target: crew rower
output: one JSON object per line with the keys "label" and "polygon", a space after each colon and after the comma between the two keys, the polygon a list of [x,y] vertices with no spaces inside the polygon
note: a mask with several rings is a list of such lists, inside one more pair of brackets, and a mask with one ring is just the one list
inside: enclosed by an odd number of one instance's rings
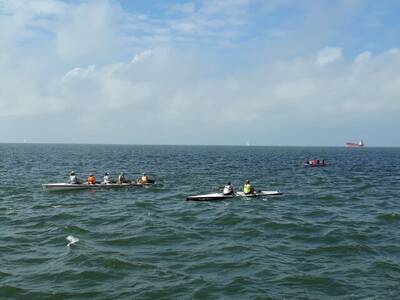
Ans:
{"label": "crew rower", "polygon": [[149,183],[149,176],[145,173],[143,173],[141,177],[138,179],[138,183],[144,184]]}
{"label": "crew rower", "polygon": [[70,173],[70,177],[68,183],[71,184],[80,184],[81,182],[78,178],[74,171],[71,171]]}
{"label": "crew rower", "polygon": [[118,176],[117,183],[120,184],[126,183],[128,182],[125,177],[125,174],[123,172]]}
{"label": "crew rower", "polygon": [[87,183],[91,185],[96,184],[96,179],[94,175],[92,174],[94,173],[90,173],[87,179]]}
{"label": "crew rower", "polygon": [[223,191],[223,195],[231,195],[235,193],[234,190],[234,188],[232,184],[230,183],[232,182],[228,182],[226,186],[224,187]]}
{"label": "crew rower", "polygon": [[243,188],[243,192],[246,194],[253,194],[254,192],[254,188],[250,182],[249,180],[246,180]]}
{"label": "crew rower", "polygon": [[106,184],[110,184],[112,183],[112,179],[110,174],[107,172],[106,171],[103,179],[103,183]]}

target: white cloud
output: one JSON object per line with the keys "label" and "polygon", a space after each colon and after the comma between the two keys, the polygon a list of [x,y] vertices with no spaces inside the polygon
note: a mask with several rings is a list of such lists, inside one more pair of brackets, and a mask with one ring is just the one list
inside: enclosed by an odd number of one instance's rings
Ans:
{"label": "white cloud", "polygon": [[355,61],[357,63],[361,63],[365,62],[369,59],[370,59],[372,55],[371,52],[367,51],[363,52],[356,56]]}
{"label": "white cloud", "polygon": [[[201,123],[223,122],[244,123],[273,116],[273,112],[281,110],[287,114],[306,119],[311,109],[314,113],[343,119],[346,112],[349,118],[361,112],[372,113],[383,113],[388,110],[400,109],[396,99],[400,95],[399,76],[393,76],[393,63],[400,60],[400,54],[394,56],[393,52],[369,57],[373,61],[379,63],[378,68],[366,73],[359,72],[350,62],[339,69],[326,66],[323,70],[314,67],[313,62],[306,58],[293,61],[281,62],[270,68],[261,68],[250,74],[207,79],[208,66],[196,75],[197,64],[202,61],[199,57],[188,56],[173,49],[150,50],[137,55],[131,62],[115,64],[100,68],[79,68],[69,71],[65,77],[70,79],[64,87],[67,91],[65,101],[85,101],[85,99],[94,99],[101,104],[97,111],[113,109],[128,112],[141,120],[151,107],[151,114],[161,122],[168,120],[174,122],[185,120],[189,123],[198,122],[199,114],[203,115]],[[254,107],[251,118],[237,119],[243,112],[242,104],[244,100],[248,108]]]}
{"label": "white cloud", "polygon": [[146,50],[142,52],[135,55],[131,62],[132,64],[137,63],[146,58],[147,57],[149,57],[153,52],[153,51],[149,49],[147,50]]}
{"label": "white cloud", "polygon": [[301,103],[303,103],[306,97],[312,97],[315,86],[315,84],[312,79],[305,78],[303,79],[299,79],[295,81],[284,82],[276,86],[275,91],[275,96],[280,99],[291,99],[296,100]]}
{"label": "white cloud", "polygon": [[253,1],[248,0],[212,1],[204,1],[195,3],[188,3],[181,5],[173,5],[169,8],[175,12],[181,12],[178,17],[166,21],[170,30],[170,34],[173,40],[180,41],[178,40],[194,41],[199,38],[204,42],[212,42],[214,46],[218,46],[225,45],[241,36],[239,28],[248,23],[251,19],[250,7]]}
{"label": "white cloud", "polygon": [[[9,76],[2,75],[2,80],[6,83],[0,95],[1,115],[6,116],[42,115],[65,112],[73,117],[69,121],[80,127],[87,121],[97,125],[112,117],[124,123],[131,119],[138,123],[150,123],[171,127],[175,130],[203,130],[228,126],[235,128],[259,123],[269,127],[276,121],[277,116],[284,115],[284,119],[298,120],[308,120],[312,111],[312,117],[328,120],[350,120],[357,116],[383,114],[400,110],[400,77],[397,73],[400,62],[400,53],[391,51],[376,55],[368,54],[368,72],[361,72],[356,68],[357,60],[331,69],[329,63],[322,69],[314,66],[314,62],[305,57],[278,63],[272,66],[259,68],[250,73],[230,75],[222,77],[209,77],[214,67],[201,58],[171,48],[169,49],[153,49],[138,54],[130,61],[110,64],[100,67],[91,66],[73,68],[54,82],[48,78],[36,79],[24,76],[24,85],[20,86],[21,73]],[[111,124],[110,130],[116,126]],[[242,118],[245,110],[246,117]]]}
{"label": "white cloud", "polygon": [[[144,129],[135,132],[135,136],[144,140],[150,136],[171,143],[178,140],[213,136],[223,137],[228,131],[240,136],[250,127],[256,132],[268,131],[270,135],[280,136],[279,130],[297,131],[297,124],[303,124],[311,119],[318,124],[343,122],[400,112],[400,50],[395,48],[384,51],[362,52],[351,59],[342,56],[342,48],[332,47],[322,49],[315,54],[303,53],[288,58],[283,56],[278,60],[267,56],[262,48],[223,64],[227,51],[210,58],[204,49],[180,48],[176,41],[189,41],[195,44],[210,41],[220,45],[241,35],[240,27],[252,18],[248,7],[254,3],[246,0],[196,2],[175,6],[175,15],[171,18],[124,12],[115,1],[82,1],[75,4],[49,0],[28,2],[30,8],[22,7],[23,1],[1,1],[1,10],[8,13],[0,15],[0,117],[19,120],[29,117],[42,124],[42,119],[57,116],[79,132],[89,124],[105,124],[100,130],[114,142],[133,132],[132,127],[146,125]],[[291,1],[277,1],[269,9],[274,10]],[[242,63],[246,68],[233,67],[225,69],[227,63]],[[281,41],[284,42],[285,32],[276,29]],[[247,67],[250,60],[258,62]]]}
{"label": "white cloud", "polygon": [[7,0],[0,0],[0,10],[8,14],[18,14],[41,15],[56,15],[60,14],[64,12],[67,6],[64,2],[55,0],[15,0],[11,1]]}
{"label": "white cloud", "polygon": [[87,68],[80,68],[78,67],[71,70],[67,72],[62,80],[65,82],[75,78],[82,79],[88,78],[91,74],[93,74],[95,70],[95,66],[93,65],[92,65]]}
{"label": "white cloud", "polygon": [[121,44],[119,38],[119,32],[115,30],[118,26],[118,18],[121,13],[118,7],[107,1],[100,1],[96,2],[89,2],[80,4],[73,9],[62,16],[56,34],[56,49],[61,58],[68,61],[85,60],[91,59],[92,61],[109,55],[113,55],[117,53]]}
{"label": "white cloud", "polygon": [[268,1],[262,2],[262,7],[267,13],[271,13],[281,8],[289,5],[293,5],[294,0],[270,0]]}
{"label": "white cloud", "polygon": [[319,51],[317,54],[315,63],[319,66],[322,67],[338,60],[342,57],[342,49],[340,48],[332,47],[328,47]]}
{"label": "white cloud", "polygon": [[187,2],[189,3],[177,4],[175,4],[171,5],[170,9],[173,11],[184,14],[191,14],[195,12],[195,7],[196,9],[195,3],[191,2]]}

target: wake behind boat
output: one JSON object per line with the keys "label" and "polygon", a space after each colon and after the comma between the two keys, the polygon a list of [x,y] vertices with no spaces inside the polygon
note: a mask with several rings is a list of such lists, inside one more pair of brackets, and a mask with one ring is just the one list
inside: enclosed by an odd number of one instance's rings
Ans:
{"label": "wake behind boat", "polygon": [[134,187],[138,187],[151,186],[156,184],[156,181],[151,181],[153,182],[143,183],[132,182],[119,184],[117,183],[112,183],[108,184],[102,183],[91,184],[85,183],[78,184],[64,183],[56,183],[42,184],[42,186],[45,190],[50,191],[62,191],[79,190],[102,189],[106,189]]}
{"label": "wake behind boat", "polygon": [[222,193],[213,193],[201,195],[190,196],[186,198],[186,200],[199,201],[208,201],[223,200],[232,198],[249,197],[261,197],[274,196],[281,195],[284,193],[277,191],[257,191],[257,192],[250,194],[246,194],[243,192],[237,192],[233,194],[227,195],[226,195]]}

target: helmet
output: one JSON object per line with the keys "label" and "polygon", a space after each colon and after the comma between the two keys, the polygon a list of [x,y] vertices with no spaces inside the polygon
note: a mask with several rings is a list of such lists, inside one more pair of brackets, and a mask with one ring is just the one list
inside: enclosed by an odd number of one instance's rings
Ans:
{"label": "helmet", "polygon": [[245,183],[248,184],[251,182],[248,180],[246,180]]}
{"label": "helmet", "polygon": [[107,172],[105,172],[105,175],[109,175],[109,173]]}
{"label": "helmet", "polygon": [[72,171],[71,170],[70,175],[75,175],[75,173],[76,172]]}

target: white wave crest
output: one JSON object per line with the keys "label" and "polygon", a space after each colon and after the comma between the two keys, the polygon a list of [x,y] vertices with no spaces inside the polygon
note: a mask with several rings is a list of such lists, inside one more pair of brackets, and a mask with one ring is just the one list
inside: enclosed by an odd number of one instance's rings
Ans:
{"label": "white wave crest", "polygon": [[71,235],[70,235],[66,237],[66,240],[70,242],[66,245],[69,247],[72,245],[73,245],[79,241],[79,239]]}

